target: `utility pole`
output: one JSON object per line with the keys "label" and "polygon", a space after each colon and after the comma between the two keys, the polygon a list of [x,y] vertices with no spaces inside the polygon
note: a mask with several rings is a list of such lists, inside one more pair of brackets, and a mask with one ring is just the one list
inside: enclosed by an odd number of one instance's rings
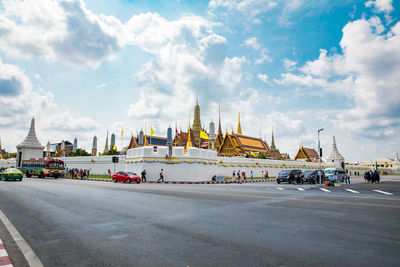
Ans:
{"label": "utility pole", "polygon": [[318,173],[319,177],[319,181],[320,185],[322,185],[322,181],[320,180],[322,180],[321,169],[321,160],[320,145],[320,132],[324,130],[323,128],[322,128],[318,130],[318,146],[319,162],[319,171]]}

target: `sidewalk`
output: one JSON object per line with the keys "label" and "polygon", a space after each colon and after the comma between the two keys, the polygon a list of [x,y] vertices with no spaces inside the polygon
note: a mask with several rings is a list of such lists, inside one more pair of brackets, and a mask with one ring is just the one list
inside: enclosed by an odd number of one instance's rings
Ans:
{"label": "sidewalk", "polygon": [[[238,184],[245,183],[266,182],[275,182],[275,178],[271,178],[269,179],[264,179],[244,180],[238,180],[230,181],[232,180],[226,181],[167,181],[163,182],[153,181],[148,181],[144,183],[154,183],[175,184]],[[88,178],[83,180],[95,181],[112,182],[112,180],[111,179],[92,178]],[[64,179],[68,179],[70,178],[66,178]]]}

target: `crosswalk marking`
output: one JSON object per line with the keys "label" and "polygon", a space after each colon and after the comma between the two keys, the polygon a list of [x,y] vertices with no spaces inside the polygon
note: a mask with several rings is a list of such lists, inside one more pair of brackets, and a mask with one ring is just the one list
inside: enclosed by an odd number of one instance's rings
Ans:
{"label": "crosswalk marking", "polygon": [[346,189],[344,190],[348,191],[352,193],[356,193],[356,194],[360,193],[360,192],[350,189]]}
{"label": "crosswalk marking", "polygon": [[394,195],[392,193],[379,190],[373,190],[373,191],[387,195]]}
{"label": "crosswalk marking", "polygon": [[318,188],[321,190],[325,192],[332,192],[330,190],[323,188]]}
{"label": "crosswalk marking", "polygon": [[297,188],[297,190],[301,191],[305,191],[305,189],[301,188]]}
{"label": "crosswalk marking", "polygon": [[279,187],[276,188],[279,190],[285,190],[283,188]]}

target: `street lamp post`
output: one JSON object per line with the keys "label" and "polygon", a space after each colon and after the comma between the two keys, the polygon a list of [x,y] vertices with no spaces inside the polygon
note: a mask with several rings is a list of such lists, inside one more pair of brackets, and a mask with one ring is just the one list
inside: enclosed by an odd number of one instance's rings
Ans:
{"label": "street lamp post", "polygon": [[318,175],[319,173],[319,182],[321,186],[322,184],[322,180],[321,182],[322,177],[321,172],[321,160],[320,145],[320,132],[324,130],[323,128],[322,128],[318,130],[318,146],[319,162],[319,170]]}

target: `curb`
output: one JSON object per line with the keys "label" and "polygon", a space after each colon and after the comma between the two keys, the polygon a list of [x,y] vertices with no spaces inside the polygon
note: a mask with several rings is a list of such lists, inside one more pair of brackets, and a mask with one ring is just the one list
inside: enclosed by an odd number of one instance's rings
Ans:
{"label": "curb", "polygon": [[0,240],[0,266],[5,267],[13,267],[10,257],[9,257],[7,252],[5,248],[1,239]]}

